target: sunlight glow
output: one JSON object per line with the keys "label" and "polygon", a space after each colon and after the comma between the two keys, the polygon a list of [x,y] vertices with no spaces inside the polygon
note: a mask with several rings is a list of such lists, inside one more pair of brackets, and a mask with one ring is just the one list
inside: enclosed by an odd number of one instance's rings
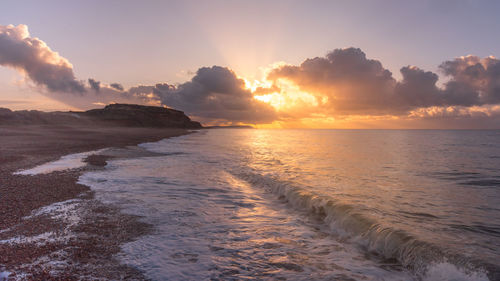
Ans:
{"label": "sunlight glow", "polygon": [[254,98],[269,104],[272,106],[277,110],[278,110],[282,109],[286,107],[286,99],[281,93],[275,92],[274,93],[262,95],[254,95]]}
{"label": "sunlight glow", "polygon": [[251,92],[255,92],[258,88],[268,88],[272,87],[272,82],[270,81],[265,80],[263,81],[255,80],[251,81],[245,78],[241,78],[243,79],[245,83],[245,87],[251,91]]}
{"label": "sunlight glow", "polygon": [[301,91],[299,87],[290,81],[285,79],[279,79],[275,81],[271,81],[263,79],[263,81],[255,80],[251,81],[245,78],[241,78],[245,81],[245,87],[253,93],[255,99],[269,104],[279,111],[291,110],[295,110],[299,107],[303,109],[310,107],[316,107],[320,104],[323,104],[329,100],[325,97],[322,97],[319,101],[315,95],[302,91]]}

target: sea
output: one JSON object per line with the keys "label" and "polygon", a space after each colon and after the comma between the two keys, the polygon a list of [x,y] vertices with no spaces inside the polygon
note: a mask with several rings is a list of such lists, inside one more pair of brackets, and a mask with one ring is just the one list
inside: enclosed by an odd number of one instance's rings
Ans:
{"label": "sea", "polygon": [[500,131],[464,130],[272,130],[250,129],[213,129],[195,131],[187,135],[139,145],[141,149],[155,152],[155,156],[111,160],[104,169],[87,172],[78,181],[93,188],[99,200],[121,207],[123,212],[140,216],[142,221],[153,225],[153,232],[123,246],[118,257],[122,263],[137,267],[151,280],[500,280]]}

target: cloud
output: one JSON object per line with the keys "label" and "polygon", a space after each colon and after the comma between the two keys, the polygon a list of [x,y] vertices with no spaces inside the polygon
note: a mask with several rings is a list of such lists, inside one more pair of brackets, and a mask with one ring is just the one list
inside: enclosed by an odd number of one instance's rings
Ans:
{"label": "cloud", "polygon": [[127,91],[119,91],[107,85],[100,84],[99,91],[88,91],[82,95],[55,94],[52,94],[52,97],[67,104],[80,109],[89,109],[96,108],[96,105],[104,105],[112,103],[120,103],[141,104],[145,105],[162,106],[158,96],[146,90],[140,91],[134,89],[145,87],[145,88],[150,88],[146,86],[134,87]]}
{"label": "cloud", "polygon": [[231,70],[222,67],[200,68],[192,80],[177,87],[167,84],[157,84],[153,86],[138,86],[125,90],[121,84],[115,83],[107,85],[92,78],[87,79],[88,85],[76,79],[70,62],[49,48],[46,43],[37,38],[30,37],[27,26],[23,25],[13,26],[0,26],[0,65],[13,68],[24,74],[39,87],[43,94],[77,108],[86,109],[92,108],[99,104],[118,102],[158,105],[162,104],[179,109],[208,121],[214,121],[232,123],[253,123],[272,122],[276,117],[274,109],[269,105],[254,99],[252,93],[246,89],[243,80],[239,79]]}
{"label": "cloud", "polygon": [[436,85],[438,79],[438,75],[432,72],[422,70],[414,66],[407,66],[400,69],[403,79],[395,85],[393,103],[404,111],[408,111],[415,108],[441,105],[445,103],[440,90]]}
{"label": "cloud", "polygon": [[500,117],[500,105],[486,105],[482,106],[473,106],[469,107],[461,106],[454,106],[440,107],[436,106],[424,108],[419,108],[410,112],[409,117],[428,118],[459,118],[484,117],[482,118],[491,117]]}
{"label": "cloud", "polygon": [[100,89],[100,82],[95,80],[91,78],[89,78],[88,81],[90,86],[94,91],[98,92]]}
{"label": "cloud", "polygon": [[159,105],[159,99],[153,96],[148,96],[138,93],[133,93],[123,92],[123,88],[120,84],[116,83],[109,85],[104,85],[99,81],[92,78],[88,78],[88,88],[84,82],[76,79],[73,71],[73,67],[69,61],[50,49],[46,43],[37,38],[30,37],[27,26],[22,24],[17,26],[10,25],[4,26],[0,25],[0,65],[12,68],[20,72],[36,85],[41,93],[51,98],[62,102],[72,107],[83,109],[95,108],[95,104],[106,104],[114,102],[131,103],[137,103],[155,105]]}
{"label": "cloud", "polygon": [[438,129],[442,128],[457,129],[469,128],[480,129],[498,129],[500,122],[500,105],[484,105],[480,106],[447,106],[435,107],[419,108],[410,112],[410,114],[405,118],[411,122],[407,122],[406,126],[413,126],[417,125],[417,128],[434,128]]}
{"label": "cloud", "polygon": [[384,68],[380,62],[376,60],[367,59],[365,54],[359,49],[353,48],[346,49],[337,49],[323,57],[308,59],[298,66],[287,65],[279,67],[269,73],[268,79],[275,81],[279,79],[287,79],[299,86],[302,90],[314,94],[319,101],[327,97],[327,102],[321,103],[320,109],[337,114],[346,114],[359,112],[376,113],[390,107],[386,101],[392,99],[395,82],[390,71]]}
{"label": "cloud", "polygon": [[118,83],[113,83],[109,85],[111,86],[110,87],[115,89],[119,91],[123,91],[124,89],[122,85]]}
{"label": "cloud", "polygon": [[52,51],[45,43],[37,38],[30,37],[27,26],[22,24],[17,26],[10,25],[4,26],[0,25],[0,65],[13,68],[23,73],[36,84],[44,86],[50,91],[73,93],[82,93],[86,91],[83,83],[75,79],[72,65],[64,58],[60,56],[57,52]]}
{"label": "cloud", "polygon": [[468,106],[472,105],[495,104],[500,103],[500,60],[493,57],[487,57],[482,59],[476,56],[468,55],[470,56],[460,57],[453,60],[443,62],[440,67],[444,74],[451,77],[450,81],[446,83],[444,91],[446,97],[457,102],[457,104]]}
{"label": "cloud", "polygon": [[100,105],[116,102],[155,105],[163,105],[181,110],[199,120],[209,123],[221,123],[232,124],[243,123],[264,124],[274,122],[296,122],[302,119],[345,120],[352,118],[391,118],[431,120],[444,119],[462,120],[468,118],[476,120],[499,120],[500,88],[500,60],[493,57],[482,58],[470,55],[443,62],[439,66],[441,73],[449,79],[446,83],[439,83],[439,75],[410,65],[400,68],[402,79],[398,82],[379,60],[367,58],[366,54],[359,48],[336,49],[324,56],[307,59],[299,65],[273,65],[267,75],[267,80],[252,86],[253,92],[247,88],[244,81],[228,68],[219,66],[201,67],[190,81],[176,85],[161,83],[153,85],[139,85],[126,89],[119,83],[107,84],[94,79],[78,80],[69,61],[50,49],[45,42],[30,36],[26,25],[0,25],[0,65],[18,70],[34,83],[42,94],[76,108],[87,109]]}
{"label": "cloud", "polygon": [[401,67],[402,81],[396,81],[389,70],[385,69],[378,60],[367,59],[365,53],[356,47],[355,48],[337,49],[323,57],[308,59],[298,66],[289,65],[281,66],[272,70],[268,75],[268,79],[274,82],[274,88],[280,79],[285,79],[295,84],[302,90],[315,95],[318,105],[315,110],[336,115],[354,115],[358,114],[379,115],[389,114],[404,115],[415,109],[437,106],[476,106],[500,103],[500,61],[492,57],[482,59],[475,56],[463,57],[441,63],[440,68],[444,74],[451,78],[442,89],[437,87],[438,75],[432,72],[422,70],[414,66]]}
{"label": "cloud", "polygon": [[183,111],[190,115],[194,116],[208,122],[239,123],[269,123],[275,120],[277,117],[275,110],[269,105],[263,102],[254,99],[252,93],[245,88],[245,84],[243,80],[238,78],[234,72],[227,68],[218,66],[200,68],[191,80],[185,83],[175,86],[167,84],[157,84],[154,86],[143,86],[131,88],[128,93],[150,93],[160,98],[163,104]]}

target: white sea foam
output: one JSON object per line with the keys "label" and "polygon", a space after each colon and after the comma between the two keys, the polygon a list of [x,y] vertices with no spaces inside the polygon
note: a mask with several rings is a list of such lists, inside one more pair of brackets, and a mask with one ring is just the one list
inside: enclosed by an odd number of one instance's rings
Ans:
{"label": "white sea foam", "polygon": [[91,186],[100,200],[120,205],[124,211],[143,217],[144,221],[155,225],[156,230],[153,234],[141,237],[135,241],[123,245],[119,258],[125,263],[140,268],[151,280],[188,280],[225,279],[271,279],[284,278],[291,280],[318,279],[412,280],[412,275],[398,270],[381,268],[376,262],[366,258],[364,253],[355,247],[332,238],[327,232],[327,228],[319,226],[306,214],[287,207],[264,189],[259,189],[228,172],[230,167],[221,162],[220,155],[207,153],[194,153],[190,149],[199,146],[201,140],[188,137],[181,137],[141,146],[167,155],[162,157],[112,160],[104,171],[88,172],[81,176],[79,182]]}
{"label": "white sea foam", "polygon": [[[127,212],[138,215],[156,227],[156,232],[124,245],[121,260],[142,270],[153,280],[280,278],[291,280],[315,279],[396,280],[488,280],[487,273],[496,276],[498,250],[492,242],[498,226],[498,209],[488,207],[497,203],[497,189],[488,187],[495,183],[493,170],[500,165],[495,158],[489,162],[462,161],[472,146],[477,160],[498,152],[483,151],[481,144],[490,135],[482,135],[480,145],[475,145],[476,135],[455,132],[442,136],[421,136],[422,132],[390,132],[223,130],[213,130],[141,145],[145,149],[165,155],[147,159],[112,160],[105,170],[85,173],[79,182],[90,185],[100,199],[117,204]],[[448,150],[449,142],[453,143],[453,151]]]}
{"label": "white sea foam", "polygon": [[464,269],[458,268],[454,265],[446,262],[441,263],[433,264],[429,266],[427,271],[422,279],[425,281],[447,281],[451,280],[456,281],[488,281],[489,279],[485,272],[480,271],[466,272]]}

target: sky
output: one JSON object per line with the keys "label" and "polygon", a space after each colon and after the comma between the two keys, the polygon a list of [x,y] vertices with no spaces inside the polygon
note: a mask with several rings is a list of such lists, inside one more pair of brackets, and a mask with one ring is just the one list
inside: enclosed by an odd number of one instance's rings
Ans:
{"label": "sky", "polygon": [[291,1],[51,1],[5,1],[0,12],[0,106],[17,110],[36,109],[45,111],[96,108],[110,102],[125,102],[167,106],[180,109],[205,124],[250,124],[265,128],[500,128],[500,65],[495,57],[500,55],[500,2],[463,0],[421,1]]}

